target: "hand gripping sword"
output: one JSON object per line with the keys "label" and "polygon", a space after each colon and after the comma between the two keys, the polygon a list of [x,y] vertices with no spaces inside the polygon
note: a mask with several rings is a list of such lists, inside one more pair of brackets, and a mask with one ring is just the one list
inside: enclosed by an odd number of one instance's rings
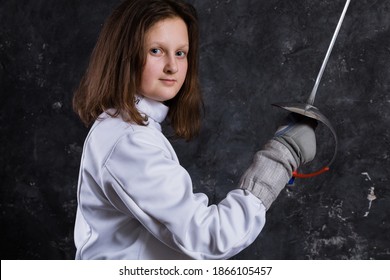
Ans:
{"label": "hand gripping sword", "polygon": [[329,166],[333,163],[336,157],[338,146],[338,141],[337,136],[335,130],[330,122],[319,110],[319,109],[313,106],[317,91],[324,71],[330,56],[332,50],[340,29],[350,2],[350,0],[347,0],[334,33],[326,54],[319,72],[316,79],[314,86],[310,95],[306,103],[290,103],[286,102],[271,104],[273,105],[282,108],[291,112],[297,113],[305,116],[311,118],[315,119],[321,122],[329,128],[334,138],[335,142],[334,154],[330,161],[321,169],[315,172],[307,174],[298,173],[297,171],[294,171],[292,180],[288,183],[292,183],[295,177],[300,178],[307,178],[319,175],[329,170]]}

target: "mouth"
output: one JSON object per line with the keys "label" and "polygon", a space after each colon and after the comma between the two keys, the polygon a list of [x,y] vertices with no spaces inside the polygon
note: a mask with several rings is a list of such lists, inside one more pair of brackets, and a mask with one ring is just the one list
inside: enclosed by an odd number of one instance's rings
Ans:
{"label": "mouth", "polygon": [[176,84],[177,80],[176,82],[176,79],[164,78],[160,79],[159,79],[162,83],[168,86],[172,86],[172,85]]}

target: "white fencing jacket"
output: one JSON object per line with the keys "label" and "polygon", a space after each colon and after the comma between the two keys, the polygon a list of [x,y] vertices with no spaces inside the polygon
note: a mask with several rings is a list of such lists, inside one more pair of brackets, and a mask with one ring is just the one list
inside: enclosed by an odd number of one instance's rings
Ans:
{"label": "white fencing jacket", "polygon": [[171,145],[161,131],[160,124],[165,118],[169,109],[161,103],[144,98],[137,104],[138,110],[148,116],[148,126],[142,126],[125,122],[119,117],[110,117],[107,113],[103,113],[90,130],[85,142],[81,162],[78,185],[78,204],[74,236],[76,248],[76,259],[227,259],[238,253],[253,242],[264,226],[266,209],[259,199],[246,190],[238,189],[229,192],[224,200],[216,205],[210,205],[207,196],[201,193],[194,194],[191,179],[187,171],[181,166]]}

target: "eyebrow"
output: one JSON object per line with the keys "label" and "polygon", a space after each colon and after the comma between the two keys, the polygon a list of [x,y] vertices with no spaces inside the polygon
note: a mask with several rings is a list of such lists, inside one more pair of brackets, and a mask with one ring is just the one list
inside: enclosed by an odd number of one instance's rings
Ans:
{"label": "eyebrow", "polygon": [[[153,44],[161,45],[165,45],[166,43],[158,41],[152,41],[154,42],[150,42],[150,43],[146,45],[155,45]],[[177,48],[189,48],[189,43],[185,43],[181,44],[177,44],[180,46]]]}

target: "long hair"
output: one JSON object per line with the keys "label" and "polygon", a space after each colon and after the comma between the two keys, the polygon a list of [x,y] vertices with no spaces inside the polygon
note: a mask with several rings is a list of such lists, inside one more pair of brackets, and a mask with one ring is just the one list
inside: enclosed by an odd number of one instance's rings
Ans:
{"label": "long hair", "polygon": [[179,17],[186,23],[189,37],[188,68],[185,80],[182,87],[174,98],[164,103],[169,107],[168,117],[176,135],[188,140],[197,135],[200,129],[201,109],[203,104],[200,89],[198,75],[199,47],[199,29],[196,11],[193,6],[180,0],[126,0],[115,9],[105,22],[91,56],[88,67],[73,97],[73,108],[87,127],[96,120],[101,113],[111,108],[116,109],[110,116],[115,117],[120,114],[125,121],[145,126],[146,120],[136,109],[134,99],[140,84],[142,71],[146,60],[146,55],[144,49],[144,40],[147,32],[155,23],[168,18]]}

